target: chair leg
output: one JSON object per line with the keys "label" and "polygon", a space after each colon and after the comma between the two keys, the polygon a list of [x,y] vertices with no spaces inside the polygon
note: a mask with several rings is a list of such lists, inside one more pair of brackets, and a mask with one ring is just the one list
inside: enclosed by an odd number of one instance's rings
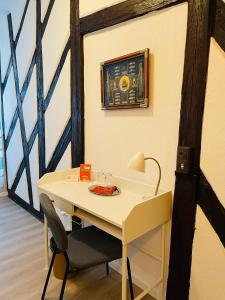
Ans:
{"label": "chair leg", "polygon": [[134,294],[133,287],[132,278],[130,264],[129,258],[127,258],[127,270],[128,272],[129,286],[131,299],[134,299]]}
{"label": "chair leg", "polygon": [[106,269],[107,277],[109,274],[109,265],[110,264],[106,263]]}
{"label": "chair leg", "polygon": [[42,300],[44,300],[45,295],[47,288],[48,284],[52,269],[56,254],[56,253],[54,250],[52,257],[48,272],[46,280],[42,294],[41,299]]}
{"label": "chair leg", "polygon": [[62,300],[63,298],[65,288],[67,279],[67,276],[69,272],[69,260],[67,254],[68,253],[64,253],[64,254],[66,261],[66,268],[64,276],[62,285],[60,295],[59,300]]}

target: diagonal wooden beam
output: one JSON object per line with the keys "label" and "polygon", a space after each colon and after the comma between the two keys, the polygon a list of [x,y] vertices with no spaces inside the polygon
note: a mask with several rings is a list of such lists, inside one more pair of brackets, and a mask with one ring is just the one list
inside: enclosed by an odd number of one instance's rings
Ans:
{"label": "diagonal wooden beam", "polygon": [[[55,2],[55,0],[50,0],[47,10],[46,14],[43,21],[43,29],[42,36],[43,36],[49,19],[51,12]],[[30,0],[27,0],[24,10],[23,14],[19,28],[16,38],[15,45],[16,48],[18,43],[18,42],[22,29],[24,21],[26,15]],[[11,57],[8,65],[6,74],[4,79],[3,86],[3,94],[8,80],[8,78],[11,70],[12,64],[12,62]]]}
{"label": "diagonal wooden beam", "polygon": [[24,157],[26,173],[27,177],[28,192],[30,204],[33,206],[33,197],[31,179],[30,167],[29,158],[28,146],[26,136],[25,126],[23,113],[21,97],[19,87],[19,81],[17,63],[15,45],[13,38],[13,30],[11,14],[10,15],[9,13],[8,18],[9,35],[10,41],[11,53],[12,61],[14,76],[16,93],[18,112],[20,125],[22,141]]}
{"label": "diagonal wooden beam", "polygon": [[106,28],[126,21],[135,18],[142,16],[148,13],[170,7],[187,1],[185,0],[127,0],[115,5],[109,7],[92,14],[85,17],[81,18],[80,22],[81,32],[82,35]]}
{"label": "diagonal wooden beam", "polygon": [[[23,160],[21,162],[16,175],[13,183],[11,187],[11,189],[14,193],[17,187],[23,172],[25,168],[25,160],[23,157]],[[30,154],[31,151],[36,138],[38,133],[38,130],[37,121],[36,124],[33,130],[32,131],[31,135],[28,142],[28,153]]]}
{"label": "diagonal wooden beam", "polygon": [[[21,92],[21,96],[22,102],[24,101],[25,97],[31,78],[36,61],[36,48],[33,54],[32,59],[32,60],[27,73]],[[11,139],[13,133],[15,129],[15,127],[18,117],[18,110],[16,109],[12,120],[10,126],[6,140],[6,144],[5,146],[7,150],[7,148]],[[50,14],[54,4],[55,0],[51,0],[48,7],[46,14],[44,18],[42,30],[42,37],[43,37],[49,18]],[[4,94],[4,89],[3,92]]]}
{"label": "diagonal wooden beam", "polygon": [[213,32],[213,36],[216,40],[217,42],[223,50],[224,52],[225,50],[225,3],[221,0],[216,0],[216,12],[215,16]]}
{"label": "diagonal wooden beam", "polygon": [[[46,111],[49,105],[52,98],[52,94],[54,93],[54,90],[58,81],[62,68],[66,58],[65,55],[66,52],[68,55],[68,47],[69,39],[63,51],[63,52],[56,71],[52,81],[46,98],[44,102],[44,111]],[[16,175],[15,179],[11,188],[14,192],[18,184],[23,172],[24,168],[25,168],[24,159],[23,159],[20,165]],[[30,153],[34,142],[36,137],[38,133],[38,122],[36,122],[33,130],[29,139],[28,144],[29,153]],[[9,142],[10,141],[6,141],[7,146]],[[18,115],[18,111],[16,109],[16,111]],[[55,75],[58,74],[58,77]]]}
{"label": "diagonal wooden beam", "polygon": [[205,215],[216,232],[222,243],[225,248],[225,209],[221,202],[219,200],[216,194],[202,171],[201,170],[200,177],[198,191],[198,203]]}
{"label": "diagonal wooden beam", "polygon": [[46,97],[44,103],[44,111],[46,111],[48,107],[53,94],[59,78],[63,67],[69,51],[71,46],[70,39],[71,38],[69,38],[64,49],[59,62],[56,70],[52,80]]}
{"label": "diagonal wooden beam", "polygon": [[21,96],[23,102],[26,95],[27,90],[29,86],[30,82],[33,72],[36,61],[36,48],[32,57],[31,63],[30,65],[24,81],[21,91]]}
{"label": "diagonal wooden beam", "polygon": [[43,21],[42,32],[42,38],[44,34],[44,33],[48,23],[49,18],[51,14],[55,1],[56,0],[50,0],[45,16]]}
{"label": "diagonal wooden beam", "polygon": [[[31,0],[27,0],[26,2],[22,16],[22,18],[20,22],[19,28],[16,36],[15,43],[15,47],[16,49],[19,39],[23,26],[25,18],[30,1]],[[12,66],[12,57],[10,57],[10,58],[7,69],[4,80],[2,88],[3,92],[3,94],[8,80],[8,79]]]}
{"label": "diagonal wooden beam", "polygon": [[38,114],[38,140],[39,168],[39,177],[42,177],[45,173],[46,164],[45,151],[45,129],[44,106],[44,96],[43,69],[42,46],[42,33],[41,10],[41,0],[37,0],[36,3],[36,58],[37,88],[37,92]]}
{"label": "diagonal wooden beam", "polygon": [[84,64],[83,43],[83,39],[80,34],[79,4],[79,0],[70,0],[70,25],[71,47],[71,120],[72,134],[71,147],[72,163],[72,167],[77,167],[84,162]]}
{"label": "diagonal wooden beam", "polygon": [[[50,161],[46,169],[46,172],[51,172],[55,170],[68,145],[71,140],[71,119],[69,119],[61,137]],[[15,178],[11,188],[12,192],[15,192],[23,172],[25,168],[25,162],[24,158],[21,162],[19,167]],[[38,134],[38,125],[37,122],[32,132],[28,142],[28,149],[29,155],[31,151],[36,138]]]}
{"label": "diagonal wooden beam", "polygon": [[[23,104],[25,97],[25,96],[30,82],[33,70],[35,65],[36,57],[36,51],[34,56],[33,54],[33,56],[32,61],[30,66],[26,77],[22,88],[21,95],[21,100]],[[5,148],[7,149],[16,125],[16,123],[18,119],[18,108],[16,108],[16,109],[11,122],[8,133],[5,143]]]}
{"label": "diagonal wooden beam", "polygon": [[[193,148],[193,159],[189,162],[192,166],[191,171],[184,174],[176,171],[176,177],[173,212],[169,272],[167,287],[167,300],[188,300],[189,296],[190,276],[192,257],[192,248],[194,235],[197,198],[197,192],[199,172],[201,145],[202,122],[203,118],[205,95],[207,76],[209,51],[212,17],[213,10],[210,4],[212,4],[211,0],[189,0],[188,5],[188,23],[186,44],[184,70],[183,79],[179,134],[179,141],[178,146],[185,146]],[[176,164],[180,165],[179,158]]]}
{"label": "diagonal wooden beam", "polygon": [[64,153],[67,147],[71,140],[71,119],[69,119],[61,137],[55,149],[51,159],[50,160],[46,170],[47,172],[51,172],[55,171],[56,168]]}
{"label": "diagonal wooden beam", "polygon": [[25,5],[22,17],[20,24],[15,40],[15,49],[18,43],[19,39],[23,26],[26,15],[30,1],[31,0],[27,0]]}

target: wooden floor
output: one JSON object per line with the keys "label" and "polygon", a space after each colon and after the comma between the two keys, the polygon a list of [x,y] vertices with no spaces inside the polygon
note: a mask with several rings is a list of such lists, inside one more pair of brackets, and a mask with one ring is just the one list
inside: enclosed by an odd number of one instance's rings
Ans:
{"label": "wooden floor", "polygon": [[[0,300],[39,300],[45,279],[46,273],[44,266],[44,261],[43,228],[43,224],[13,202],[8,197],[0,197]],[[99,266],[82,272],[75,277],[68,279],[66,287],[64,300],[117,300],[121,300],[121,278],[119,274],[110,269],[110,275],[106,277],[105,266]],[[54,300],[58,299],[59,292],[61,285],[61,281],[51,277],[48,290],[46,296],[46,300]],[[154,300],[149,296],[145,296],[144,300]],[[135,288],[135,294],[139,293],[139,289]]]}

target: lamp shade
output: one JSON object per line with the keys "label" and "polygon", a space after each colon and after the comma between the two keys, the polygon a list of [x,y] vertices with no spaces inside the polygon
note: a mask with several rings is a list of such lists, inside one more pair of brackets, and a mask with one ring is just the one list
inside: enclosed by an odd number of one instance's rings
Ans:
{"label": "lamp shade", "polygon": [[138,152],[136,155],[131,158],[128,164],[128,167],[132,169],[136,170],[140,172],[145,172],[145,158],[143,153],[142,152]]}

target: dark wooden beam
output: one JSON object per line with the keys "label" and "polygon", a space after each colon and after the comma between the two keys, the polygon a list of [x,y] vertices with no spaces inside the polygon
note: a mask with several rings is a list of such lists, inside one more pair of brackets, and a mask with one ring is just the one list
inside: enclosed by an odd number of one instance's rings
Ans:
{"label": "dark wooden beam", "polygon": [[36,48],[32,57],[31,63],[30,65],[24,81],[21,91],[21,97],[24,102],[24,100],[25,96],[27,92],[33,72],[34,67],[36,63]]}
{"label": "dark wooden beam", "polygon": [[51,14],[53,7],[55,3],[55,0],[50,0],[45,16],[43,21],[42,32],[42,38],[44,34],[44,33],[48,23],[49,18]]}
{"label": "dark wooden beam", "polygon": [[164,9],[187,1],[183,0],[128,0],[123,2],[109,7],[87,16],[82,18],[80,22],[81,32],[82,35],[106,28],[129,20],[135,18],[139,17],[151,12],[158,10]]}
{"label": "dark wooden beam", "polygon": [[[23,85],[21,92],[21,98],[22,102],[24,101],[31,78],[35,64],[36,64],[36,48],[33,54],[32,59],[32,60],[30,65],[25,79]],[[18,119],[18,110],[16,109],[12,120],[10,126],[6,140],[6,144],[5,146],[7,150],[7,148],[11,139],[13,132],[14,132],[16,123]],[[49,5],[46,14],[44,18],[42,30],[42,39],[44,34],[53,6],[55,1],[56,0],[51,0],[49,3]],[[6,85],[7,83],[7,79],[5,84]],[[4,90],[3,88],[3,92],[4,94]]]}
{"label": "dark wooden beam", "polygon": [[224,52],[225,50],[225,3],[221,0],[216,0],[216,11],[214,24],[213,35],[217,42],[223,50]]}
{"label": "dark wooden beam", "polygon": [[56,147],[51,159],[50,159],[46,172],[54,172],[64,153],[67,148],[67,147],[71,140],[71,119],[69,119],[61,137],[58,143],[57,147]]}
{"label": "dark wooden beam", "polygon": [[15,40],[15,47],[17,46],[19,39],[23,26],[27,11],[30,1],[31,0],[27,0],[26,2],[22,16],[22,18],[20,24]]}
{"label": "dark wooden beam", "polygon": [[[23,172],[25,168],[25,162],[24,157],[22,161],[23,162],[21,162],[16,174],[14,181],[11,187],[11,189],[14,193],[17,187]],[[37,121],[33,129],[28,142],[28,153],[30,154],[31,151],[36,138],[38,133],[38,128]]]}
{"label": "dark wooden beam", "polygon": [[[52,95],[54,92],[56,86],[63,67],[65,61],[68,53],[70,49],[70,38],[69,38],[66,45],[64,49],[58,65],[49,88],[47,95],[44,101],[44,111],[46,111],[48,107],[51,100]],[[21,92],[21,96],[22,102],[23,102],[30,82],[34,66],[35,66],[36,60],[36,49],[35,52],[33,56],[32,61],[25,79]],[[6,149],[7,149],[13,133],[15,128],[18,117],[18,110],[17,108],[12,119],[6,140],[6,144],[5,145]]]}
{"label": "dark wooden beam", "polygon": [[36,60],[37,82],[37,97],[38,109],[37,107],[38,113],[38,143],[39,165],[39,177],[41,177],[45,174],[46,170],[45,171],[46,165],[45,142],[45,129],[44,106],[44,98],[43,75],[43,69],[42,46],[42,34],[41,9],[41,0],[37,0],[36,3]]}
{"label": "dark wooden beam", "polygon": [[[44,112],[46,111],[49,105],[57,83],[66,58],[65,55],[67,55],[69,50],[68,47],[70,43],[70,39],[69,39],[65,47],[61,57],[54,76],[49,88],[46,98],[44,101]],[[24,158],[20,165],[15,178],[12,186],[11,189],[15,192],[17,186],[22,175],[25,166],[24,162]],[[28,143],[28,147],[29,153],[31,152],[34,142],[38,133],[38,122],[36,122],[36,123],[29,139]],[[5,143],[8,145],[10,138],[9,141]],[[16,119],[15,124],[17,120],[18,119]],[[16,112],[18,113],[16,109]],[[9,138],[9,133],[8,136]]]}
{"label": "dark wooden beam", "polygon": [[189,296],[190,275],[192,258],[192,248],[194,235],[197,198],[197,190],[199,174],[199,166],[201,146],[202,121],[203,117],[208,65],[209,50],[211,31],[210,25],[212,20],[212,9],[210,0],[189,0],[188,5],[188,22],[183,80],[181,110],[180,117],[179,140],[178,146],[185,146],[192,147],[193,151],[192,171],[188,174],[176,173],[176,180],[174,198],[171,245],[168,282],[167,287],[167,300],[187,300]]}
{"label": "dark wooden beam", "polygon": [[33,199],[32,186],[31,179],[30,166],[29,159],[28,146],[26,136],[25,126],[23,112],[21,97],[19,87],[18,67],[17,66],[16,52],[15,45],[13,38],[13,30],[11,14],[9,14],[8,17],[9,34],[12,62],[14,75],[17,104],[19,119],[20,124],[21,134],[23,149],[25,165],[26,173],[27,178],[28,192],[30,203],[31,206],[33,206]]}
{"label": "dark wooden beam", "polygon": [[[30,82],[33,71],[35,65],[36,59],[36,50],[35,53],[33,56],[32,61],[30,65],[29,69],[24,82],[21,93],[21,100],[23,104],[25,97],[25,96]],[[13,133],[15,129],[16,123],[18,119],[18,108],[16,108],[15,112],[12,119],[9,129],[5,144],[5,148],[7,149]]]}
{"label": "dark wooden beam", "polygon": [[202,171],[201,171],[199,183],[198,198],[198,203],[205,215],[216,232],[222,243],[225,248],[225,209],[224,207],[219,200],[216,194],[209,183]]}
{"label": "dark wooden beam", "polygon": [[[19,28],[16,36],[15,43],[15,49],[17,46],[18,42],[23,26],[25,18],[30,1],[31,0],[27,0],[26,2],[22,16],[22,18],[20,22]],[[7,69],[4,80],[2,88],[3,92],[3,94],[8,80],[8,79],[12,66],[12,57],[10,57],[10,58]]]}
{"label": "dark wooden beam", "polygon": [[79,4],[79,0],[70,0],[70,10],[71,14],[70,19],[70,25],[71,47],[71,122],[72,138],[71,142],[72,160],[72,167],[77,167],[84,162],[84,89],[83,85],[84,81],[83,44],[83,40],[80,34]]}

